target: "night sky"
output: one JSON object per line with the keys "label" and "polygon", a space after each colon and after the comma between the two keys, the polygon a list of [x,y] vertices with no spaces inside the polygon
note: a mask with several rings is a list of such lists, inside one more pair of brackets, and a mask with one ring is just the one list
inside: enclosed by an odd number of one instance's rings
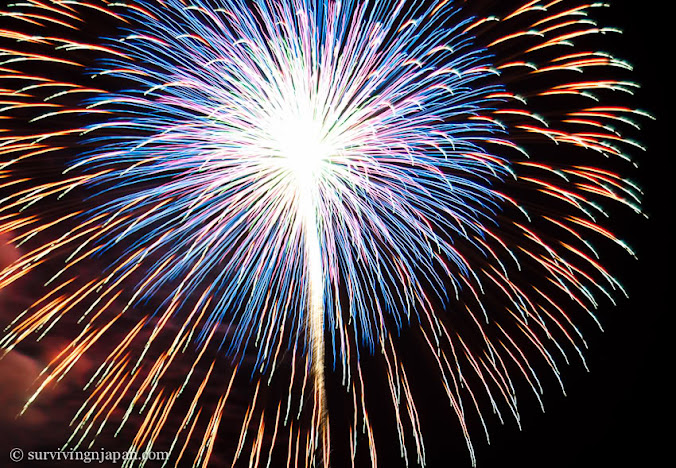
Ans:
{"label": "night sky", "polygon": [[[634,152],[639,168],[629,175],[645,192],[643,206],[648,219],[624,210],[606,224],[638,252],[638,262],[614,248],[603,263],[622,283],[629,293],[630,299],[619,298],[616,308],[603,299],[597,315],[604,328],[602,333],[589,320],[580,325],[590,348],[586,351],[589,373],[574,358],[569,366],[562,365],[562,379],[567,393],[564,397],[554,379],[543,378],[545,413],[541,412],[526,387],[519,390],[522,430],[508,416],[503,427],[491,416],[487,421],[492,444],[487,445],[480,429],[473,433],[478,468],[518,467],[525,468],[648,467],[664,465],[663,454],[670,443],[667,427],[674,425],[669,396],[673,393],[666,379],[673,370],[667,321],[673,310],[671,295],[673,228],[666,225],[667,216],[673,214],[672,166],[673,113],[667,110],[673,98],[673,72],[669,69],[673,56],[673,24],[668,24],[670,13],[653,6],[656,2],[612,1],[612,7],[601,13],[603,24],[619,26],[625,33],[612,39],[611,52],[634,65],[633,78],[642,85],[630,103],[653,114],[657,121],[643,121],[643,128],[637,137],[649,149],[644,153]],[[469,458],[455,418],[447,409],[448,401],[431,389],[418,403],[425,424],[440,430],[424,432],[429,468],[470,467]],[[50,420],[50,412],[64,409],[49,406],[69,399],[63,390],[37,409],[28,421],[18,422],[0,411],[0,449],[4,452],[17,443],[32,445],[31,438],[42,440],[36,446],[44,448],[61,433],[44,422]],[[399,467],[397,440],[389,440],[390,446],[383,445],[379,453],[382,468]],[[27,376],[8,374],[0,361],[0,398],[14,398],[2,385],[9,387]],[[0,297],[3,325],[7,320],[8,312],[21,305],[27,291],[17,295]],[[75,388],[89,370],[86,360],[65,388]],[[35,363],[27,362],[18,365],[30,376]],[[44,351],[34,350],[33,358],[45,359]],[[58,347],[60,338],[53,336],[51,343]],[[0,467],[11,466],[0,460]]]}
{"label": "night sky", "polygon": [[[650,219],[630,215],[612,221],[613,226],[636,251],[640,261],[624,258],[613,258],[605,261],[618,275],[630,294],[629,300],[620,300],[617,307],[604,305],[598,315],[605,330],[602,334],[591,326],[587,332],[589,374],[575,364],[563,369],[563,379],[568,396],[564,398],[553,384],[545,394],[545,415],[536,408],[523,412],[523,431],[515,430],[513,425],[492,426],[492,445],[479,448],[478,467],[540,467],[557,468],[580,467],[648,467],[669,465],[667,450],[672,444],[669,427],[673,425],[671,402],[673,387],[668,382],[673,369],[672,338],[668,336],[673,308],[670,263],[673,258],[673,225],[667,223],[667,218],[673,215],[673,183],[666,179],[673,174],[673,144],[669,141],[674,120],[668,107],[673,105],[667,69],[674,41],[669,32],[674,28],[656,2],[613,1],[605,24],[615,24],[625,32],[613,42],[613,52],[634,65],[634,75],[642,87],[636,94],[638,106],[652,113],[658,120],[645,123],[639,138],[649,150],[635,158],[640,168],[631,176],[645,191],[643,206]],[[439,466],[459,466],[440,462]]]}

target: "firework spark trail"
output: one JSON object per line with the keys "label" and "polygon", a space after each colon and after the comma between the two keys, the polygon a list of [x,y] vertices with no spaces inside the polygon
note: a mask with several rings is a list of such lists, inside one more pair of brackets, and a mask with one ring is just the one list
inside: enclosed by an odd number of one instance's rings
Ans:
{"label": "firework spark trail", "polygon": [[[28,405],[49,385],[61,379],[83,355],[103,346],[108,353],[87,386],[92,393],[73,420],[70,448],[92,443],[106,426],[137,427],[131,446],[140,452],[160,444],[169,419],[182,421],[168,444],[177,463],[190,455],[189,441],[198,441],[193,465],[207,464],[233,387],[249,370],[255,381],[232,464],[248,453],[250,466],[262,466],[279,456],[290,466],[329,464],[331,438],[326,391],[327,371],[336,370],[353,406],[349,438],[352,463],[356,464],[358,433],[364,433],[372,466],[378,461],[360,353],[380,353],[386,374],[402,459],[413,446],[417,464],[425,465],[423,434],[407,357],[398,352],[396,331],[414,324],[461,427],[474,463],[468,424],[474,412],[489,435],[482,408],[487,405],[501,421],[505,410],[520,422],[513,378],[523,377],[540,403],[542,386],[533,361],[540,360],[560,379],[559,360],[569,361],[567,345],[583,360],[584,341],[568,310],[594,311],[600,294],[612,299],[623,286],[603,267],[594,243],[604,237],[633,254],[629,247],[596,221],[605,215],[604,198],[639,211],[640,189],[611,170],[538,156],[539,145],[573,148],[625,160],[640,145],[623,135],[645,112],[606,102],[607,92],[633,93],[637,85],[624,79],[593,79],[596,68],[629,71],[630,65],[604,52],[570,49],[578,39],[617,31],[598,26],[587,14],[602,5],[533,0],[501,16],[471,17],[456,3],[286,0],[281,2],[174,0],[129,2],[30,0],[1,14],[9,26],[0,30],[0,113],[8,124],[0,139],[0,232],[10,232],[27,253],[0,273],[0,288],[49,270],[45,293],[10,325],[0,345],[9,351],[32,335],[40,338],[73,316],[78,318],[77,336],[50,364]],[[291,356],[288,397],[267,406],[264,393],[287,351]],[[77,39],[94,16],[116,25],[112,38]],[[234,357],[226,381],[218,383],[216,354]],[[215,385],[223,389],[211,411],[205,410],[206,391]],[[168,376],[183,361],[190,369],[177,386]],[[79,273],[92,260],[106,263],[93,277]],[[125,332],[111,351],[104,345],[117,328]],[[48,171],[51,159],[67,161],[64,173]],[[566,111],[552,110],[546,99],[566,99]],[[567,81],[567,71],[576,71],[579,81]],[[545,280],[536,282],[526,272],[534,271]]]}

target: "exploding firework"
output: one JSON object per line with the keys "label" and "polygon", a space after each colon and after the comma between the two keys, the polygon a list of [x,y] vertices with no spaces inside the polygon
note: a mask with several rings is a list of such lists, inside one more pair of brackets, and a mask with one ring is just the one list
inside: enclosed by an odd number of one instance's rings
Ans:
{"label": "exploding firework", "polygon": [[[537,0],[490,17],[469,2],[161,0],[129,2],[30,0],[3,12],[1,106],[6,128],[0,136],[2,191],[0,232],[9,233],[25,253],[0,273],[0,288],[32,278],[45,279],[43,293],[9,325],[0,344],[9,351],[28,339],[56,333],[74,336],[48,366],[26,408],[87,354],[99,363],[85,386],[90,395],[75,415],[66,449],[86,448],[107,431],[129,435],[133,451],[170,450],[172,463],[207,464],[224,418],[234,418],[232,406],[243,405],[231,454],[234,461],[254,465],[329,466],[333,447],[344,446],[353,465],[362,457],[377,465],[379,451],[368,401],[385,398],[390,404],[402,459],[425,466],[424,429],[416,404],[415,362],[421,358],[435,367],[432,379],[446,396],[475,462],[469,427],[479,422],[489,437],[484,409],[519,421],[515,380],[523,380],[540,402],[542,388],[536,368],[547,368],[559,379],[559,363],[576,354],[582,362],[585,341],[570,316],[594,313],[599,297],[623,294],[622,286],[604,267],[594,246],[604,238],[632,254],[631,248],[599,224],[611,202],[639,212],[639,188],[614,171],[639,144],[623,135],[646,113],[613,103],[617,94],[634,92],[636,83],[607,75],[626,75],[631,66],[609,54],[574,45],[617,30],[597,25],[587,14],[601,5]],[[386,396],[370,396],[363,361],[377,358]],[[334,396],[349,412],[333,412],[329,380],[345,391]],[[92,23],[111,30],[91,38]],[[240,384],[252,391],[234,396]]]}

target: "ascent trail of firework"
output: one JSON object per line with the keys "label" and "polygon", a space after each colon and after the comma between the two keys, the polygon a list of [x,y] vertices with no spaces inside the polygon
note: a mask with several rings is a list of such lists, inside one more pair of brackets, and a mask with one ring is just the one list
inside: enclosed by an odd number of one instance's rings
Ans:
{"label": "ascent trail of firework", "polygon": [[[90,396],[75,416],[68,448],[88,447],[104,431],[133,433],[132,449],[142,452],[165,444],[175,464],[194,453],[193,465],[207,464],[233,387],[254,376],[254,387],[232,461],[261,467],[282,459],[290,466],[330,465],[332,443],[344,439],[330,432],[326,379],[339,376],[354,412],[349,417],[349,451],[353,466],[360,455],[356,445],[366,440],[371,464],[378,462],[361,360],[363,353],[379,354],[390,392],[402,458],[425,465],[424,432],[414,401],[415,387],[406,370],[411,361],[398,351],[398,332],[409,326],[427,347],[419,352],[438,366],[437,380],[461,427],[474,463],[468,425],[474,413],[489,436],[482,409],[486,404],[502,421],[505,410],[520,422],[513,379],[523,377],[539,402],[542,389],[533,361],[540,361],[559,378],[558,363],[570,348],[582,358],[583,338],[567,313],[594,312],[599,294],[611,298],[623,287],[603,268],[593,244],[605,237],[631,253],[630,248],[596,221],[605,215],[603,200],[618,202],[639,213],[639,188],[612,171],[586,161],[630,158],[626,151],[642,147],[623,135],[644,112],[605,102],[619,93],[631,94],[638,85],[625,79],[595,79],[611,69],[626,75],[631,66],[604,52],[575,48],[575,42],[617,30],[598,26],[587,14],[601,4],[534,0],[500,17],[471,15],[472,2],[343,1],[143,0],[129,2],[28,0],[0,13],[0,113],[7,127],[0,134],[0,233],[9,232],[26,253],[0,273],[0,289],[27,277],[48,277],[42,295],[8,327],[0,345],[10,351],[24,340],[58,330],[71,315],[79,320],[75,338],[49,365],[28,405],[48,386],[60,380],[84,354],[100,348],[107,354],[87,385]],[[230,377],[212,411],[205,410],[205,391],[225,369]],[[288,379],[288,392],[274,401],[264,396],[277,379]],[[169,380],[170,370],[188,361],[190,369],[179,384]],[[91,24],[111,24],[109,32],[92,37]],[[105,339],[117,330],[125,330],[119,342]]]}

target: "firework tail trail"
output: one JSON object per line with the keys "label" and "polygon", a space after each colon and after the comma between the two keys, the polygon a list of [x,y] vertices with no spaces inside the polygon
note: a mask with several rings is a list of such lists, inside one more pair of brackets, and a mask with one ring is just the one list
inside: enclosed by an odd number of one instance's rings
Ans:
{"label": "firework tail trail", "polygon": [[[342,2],[344,11],[331,2],[258,2],[259,14],[249,13],[249,2],[229,0],[218,12],[199,0],[130,3],[28,1],[25,14],[8,14],[15,21],[64,29],[61,36],[0,30],[0,37],[21,45],[3,49],[3,114],[18,110],[35,116],[28,125],[0,134],[2,187],[15,189],[0,206],[1,228],[34,247],[0,275],[3,287],[36,270],[63,249],[70,259],[35,305],[13,323],[0,343],[9,350],[32,334],[41,337],[66,316],[85,308],[80,335],[50,364],[35,394],[64,376],[77,360],[127,319],[134,323],[87,385],[91,394],[76,416],[70,447],[79,447],[126,405],[119,432],[136,410],[142,415],[132,447],[152,447],[180,398],[188,398],[188,407],[171,446],[180,461],[192,436],[200,447],[194,465],[206,464],[241,366],[235,365],[212,413],[197,409],[219,366],[208,357],[223,317],[239,309],[228,351],[242,356],[255,341],[255,370],[269,371],[286,348],[293,358],[287,404],[267,412],[260,391],[267,377],[257,380],[242,426],[234,462],[250,448],[250,465],[262,465],[264,434],[272,427],[271,457],[279,431],[288,432],[288,454],[314,464],[321,446],[324,465],[329,455],[323,352],[331,350],[354,404],[349,446],[354,459],[359,430],[365,433],[372,466],[377,457],[362,366],[355,356],[362,349],[379,352],[384,361],[402,457],[408,462],[407,449],[414,445],[418,464],[425,465],[423,436],[410,381],[392,333],[384,324],[387,310],[398,328],[415,322],[475,462],[467,425],[473,412],[489,437],[480,396],[502,421],[502,408],[520,422],[512,378],[522,376],[541,404],[537,358],[559,379],[558,359],[568,360],[564,343],[579,356],[586,343],[566,312],[569,307],[592,315],[599,295],[611,297],[624,289],[599,263],[593,240],[602,236],[631,253],[629,247],[597,223],[603,198],[619,202],[638,212],[640,189],[616,173],[589,164],[547,163],[525,157],[521,142],[544,141],[623,159],[626,146],[641,148],[617,128],[647,114],[626,107],[606,104],[596,96],[610,90],[631,94],[637,85],[625,80],[564,80],[563,74],[603,68],[629,69],[629,65],[603,52],[567,49],[577,38],[611,32],[586,17],[593,4],[532,0],[501,18],[466,19],[446,1],[422,11],[405,2]],[[42,183],[10,170],[71,149],[75,138],[94,146],[53,181]],[[83,25],[79,10],[99,13],[125,30],[118,39],[82,44],[68,35]],[[319,34],[304,13],[324,5],[329,10],[313,15],[325,27],[324,41],[342,40],[343,61],[333,56],[331,46],[323,51],[330,70],[317,84]],[[56,218],[43,221],[40,205],[82,190],[97,197]],[[123,239],[131,244],[93,279],[70,274],[91,257],[97,257]],[[289,127],[274,128],[273,112],[305,129],[338,118],[330,132],[308,132],[306,148],[285,137]],[[21,62],[76,69],[74,84],[20,70]],[[196,340],[188,378],[176,389],[162,378]],[[541,116],[536,102],[543,97],[591,101],[555,116]],[[497,191],[496,184],[510,179],[545,211],[528,215],[522,199]],[[519,97],[508,88],[510,78],[559,77]],[[457,330],[447,311],[435,309],[428,293],[465,311],[470,325]],[[227,259],[225,270],[243,273],[218,278],[225,290],[200,286],[206,271],[221,268],[212,258]],[[155,313],[130,307],[160,293],[176,277],[178,285]],[[123,92],[96,88],[82,71],[88,69],[134,88]],[[312,424],[306,429],[292,413],[312,391]],[[333,99],[339,104],[314,113],[288,105],[300,101],[314,108]],[[66,126],[26,135],[33,125],[58,121]],[[543,273],[545,288],[530,284],[526,268]],[[498,213],[511,208],[518,214],[497,226]],[[342,309],[337,299],[340,279],[349,299]],[[51,56],[21,49],[25,43],[50,50]],[[150,359],[165,333],[172,343]],[[503,302],[501,311],[484,307],[487,298]],[[456,26],[442,32],[438,15]],[[532,51],[545,55],[538,64],[530,61]],[[378,56],[379,40],[388,41],[386,51]],[[197,434],[205,417],[209,421],[201,439]],[[279,273],[290,263],[299,274]],[[194,396],[182,391],[189,384],[198,388]],[[323,195],[306,192],[319,184]],[[500,33],[490,41],[491,23]],[[208,372],[187,382],[202,367]],[[484,49],[475,49],[474,32]],[[81,126],[67,122],[74,114]]]}
{"label": "firework tail trail", "polygon": [[328,416],[325,383],[325,368],[324,357],[325,349],[324,328],[325,324],[324,316],[325,312],[324,305],[324,274],[322,266],[322,258],[317,217],[316,193],[309,181],[301,180],[303,187],[299,190],[297,204],[303,231],[304,257],[307,279],[307,306],[306,333],[310,356],[313,376],[315,400],[317,401],[317,421],[318,433],[324,466],[328,466]]}
{"label": "firework tail trail", "polygon": [[305,233],[304,240],[305,257],[308,279],[307,283],[308,293],[308,306],[307,333],[311,350],[312,365],[316,398],[318,403],[317,414],[322,453],[324,465],[328,467],[328,456],[329,452],[328,439],[328,429],[329,425],[325,385],[325,371],[324,354],[325,350],[324,329],[324,276],[322,268],[321,248],[318,233],[318,226],[316,216],[316,207],[311,196],[305,202],[308,206],[304,207],[303,225]]}

